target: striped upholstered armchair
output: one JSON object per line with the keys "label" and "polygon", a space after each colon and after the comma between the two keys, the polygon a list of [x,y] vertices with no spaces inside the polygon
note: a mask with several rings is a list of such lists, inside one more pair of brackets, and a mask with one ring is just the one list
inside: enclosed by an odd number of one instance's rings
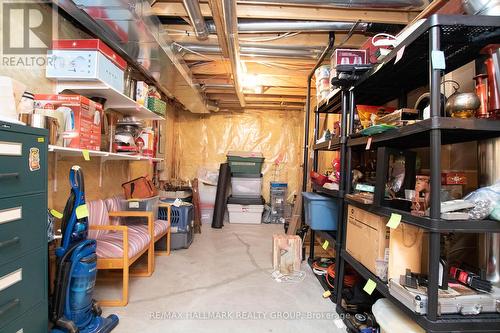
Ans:
{"label": "striped upholstered armchair", "polygon": [[[97,244],[96,255],[97,253],[97,270],[105,269],[114,270],[119,269],[123,271],[123,275],[122,298],[117,300],[100,300],[101,305],[106,306],[124,306],[128,304],[129,275],[136,276],[151,276],[154,270],[154,243],[151,236],[154,232],[154,217],[152,212],[120,211],[109,213],[106,205],[103,200],[95,200],[87,203],[89,214],[89,238],[96,240]],[[145,227],[141,228],[134,228],[126,225],[110,224],[110,217],[117,217],[124,218],[128,217],[143,218],[146,222]],[[131,270],[130,266],[136,262],[136,261],[147,252],[147,268],[142,270]]]}

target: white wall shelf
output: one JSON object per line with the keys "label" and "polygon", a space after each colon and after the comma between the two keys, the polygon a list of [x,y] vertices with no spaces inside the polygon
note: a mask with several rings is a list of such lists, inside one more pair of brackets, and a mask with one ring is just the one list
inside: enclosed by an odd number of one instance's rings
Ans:
{"label": "white wall shelf", "polygon": [[[113,160],[134,161],[150,161],[150,163],[156,162],[160,162],[164,160],[163,158],[153,158],[145,156],[116,153],[102,151],[98,151],[88,150],[89,157],[92,159],[92,157],[97,157],[100,159],[99,178],[99,187],[102,187],[102,182],[103,166],[105,162]],[[65,156],[74,157],[80,157],[84,160],[84,150],[82,149],[64,147],[52,145],[48,145],[48,151],[54,153],[54,165],[53,169],[54,173],[53,178],[54,191],[57,191],[57,185],[58,162],[61,158]]]}
{"label": "white wall shelf", "polygon": [[159,115],[139,104],[134,100],[105,83],[101,81],[68,81],[58,80],[56,84],[56,91],[60,93],[65,90],[69,90],[89,98],[94,97],[101,97],[106,99],[105,109],[112,109],[126,116],[133,116],[145,120],[165,120],[165,118]]}

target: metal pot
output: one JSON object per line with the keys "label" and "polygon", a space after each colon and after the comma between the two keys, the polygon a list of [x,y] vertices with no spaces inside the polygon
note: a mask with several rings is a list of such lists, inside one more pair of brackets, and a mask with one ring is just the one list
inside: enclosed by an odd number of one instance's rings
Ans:
{"label": "metal pot", "polygon": [[459,118],[467,118],[474,117],[481,104],[480,100],[475,93],[460,93],[456,92],[449,97],[448,98],[445,107],[446,114],[452,117]]}

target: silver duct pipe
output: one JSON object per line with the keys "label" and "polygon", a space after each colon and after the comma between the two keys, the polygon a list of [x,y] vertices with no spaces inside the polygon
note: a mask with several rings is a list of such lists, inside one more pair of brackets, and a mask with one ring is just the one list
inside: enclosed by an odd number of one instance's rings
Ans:
{"label": "silver duct pipe", "polygon": [[[349,22],[312,21],[282,20],[266,20],[244,19],[238,19],[238,33],[277,33],[284,32],[307,31],[323,31],[327,32],[332,31],[349,31],[356,24]],[[370,24],[367,23],[361,23],[356,26],[355,32],[365,32]],[[208,31],[212,34],[216,33],[215,25],[213,21],[208,21],[207,24]]]}
{"label": "silver duct pipe", "polygon": [[183,3],[192,25],[196,36],[200,40],[207,40],[209,33],[206,23],[202,14],[199,2],[199,0],[183,0]]}
{"label": "silver duct pipe", "polygon": [[408,10],[412,9],[415,10],[421,9],[430,3],[426,0],[346,0],[290,0],[286,1],[274,0],[237,0],[241,3],[262,3],[271,4],[304,5],[318,5],[339,8],[380,8]]}
{"label": "silver duct pipe", "polygon": [[202,86],[202,90],[212,89],[229,90],[234,90],[234,85],[230,84],[203,84]]}
{"label": "silver duct pipe", "polygon": [[[243,56],[279,57],[283,57],[303,59],[317,59],[322,50],[320,48],[304,47],[278,46],[271,46],[271,45],[263,47],[255,44],[242,44],[240,47],[240,55]],[[178,44],[178,50],[180,53],[184,49],[200,53],[218,55],[223,53],[218,45],[196,44]]]}
{"label": "silver duct pipe", "polygon": [[222,5],[225,29],[225,37],[228,44],[228,52],[233,75],[233,79],[236,93],[240,102],[241,107],[245,107],[245,101],[241,84],[241,80],[243,73],[243,69],[241,63],[239,44],[238,37],[236,1],[232,0],[223,0]]}

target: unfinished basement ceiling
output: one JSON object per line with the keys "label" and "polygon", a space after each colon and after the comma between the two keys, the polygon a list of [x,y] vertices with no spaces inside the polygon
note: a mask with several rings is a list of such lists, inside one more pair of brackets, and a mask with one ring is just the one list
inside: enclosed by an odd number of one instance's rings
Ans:
{"label": "unfinished basement ceiling", "polygon": [[[384,31],[396,32],[412,21],[427,4],[427,0],[359,0],[341,1],[337,0],[253,1],[216,0],[200,1],[196,0],[172,1],[153,1],[153,12],[158,16],[169,36],[174,42],[174,50],[184,59],[206,96],[213,111],[274,110],[303,111],[305,103],[307,88],[307,76],[328,42],[329,31],[335,31],[335,45],[345,39],[349,31],[353,28],[353,34],[342,47],[349,48],[359,48],[369,36]],[[324,62],[329,64],[329,56]]]}

